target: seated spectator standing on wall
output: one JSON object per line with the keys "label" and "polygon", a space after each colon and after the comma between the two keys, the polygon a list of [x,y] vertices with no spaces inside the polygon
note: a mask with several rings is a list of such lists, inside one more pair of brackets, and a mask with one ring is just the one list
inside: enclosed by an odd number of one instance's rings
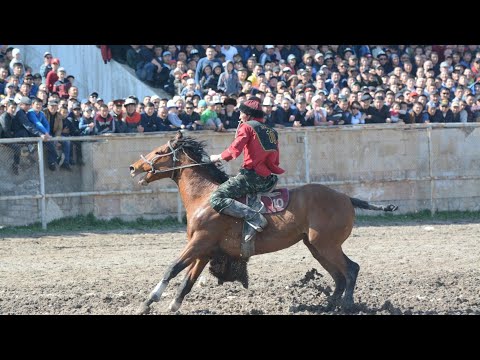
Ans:
{"label": "seated spectator standing on wall", "polygon": [[[47,120],[49,123],[51,131],[50,134],[55,137],[60,137],[63,127],[63,119],[61,115],[58,111],[59,105],[59,101],[54,99],[51,96],[47,104],[47,109],[43,111]],[[70,146],[69,142],[68,145],[63,142],[55,142],[54,144],[58,150],[62,150],[65,157],[70,156]],[[63,162],[61,154],[58,162],[62,162],[61,166]],[[34,107],[35,109],[35,102]]]}
{"label": "seated spectator standing on wall", "polygon": [[[76,102],[72,107],[72,111],[63,120],[63,125],[62,136],[79,136],[81,135],[79,127],[81,116],[81,108],[80,103]],[[73,149],[76,148],[77,162],[81,165],[83,165],[82,154],[81,142],[76,141],[72,141],[71,144],[69,163],[71,165],[75,165],[75,162],[73,158]]]}
{"label": "seated spectator standing on wall", "polygon": [[[14,130],[12,126],[14,121],[15,113],[17,105],[13,100],[9,100],[5,102],[2,101],[2,106],[5,106],[6,103],[6,109],[0,116],[0,138],[14,138],[15,136]],[[12,164],[12,170],[15,175],[18,175],[18,167],[20,159],[20,152],[21,144],[6,144],[4,145],[14,150],[14,160]]]}
{"label": "seated spectator standing on wall", "polygon": [[126,111],[125,122],[127,129],[126,133],[131,133],[144,132],[144,128],[140,123],[141,119],[141,115],[136,111],[136,101],[131,98],[127,98],[124,105]]}
{"label": "seated spectator standing on wall", "polygon": [[[51,125],[42,110],[42,101],[36,98],[33,103],[33,109],[27,110],[33,102],[29,98],[23,97],[20,103],[22,109],[17,112],[20,122],[25,121],[21,119],[24,115],[21,110],[23,110],[29,121],[33,126],[35,130],[34,132],[34,136],[40,136],[44,142],[52,138],[51,132]],[[58,159],[54,144],[49,141],[44,144],[47,149],[47,156],[48,166],[51,171],[55,170]],[[61,125],[60,130],[57,136],[61,133]]]}

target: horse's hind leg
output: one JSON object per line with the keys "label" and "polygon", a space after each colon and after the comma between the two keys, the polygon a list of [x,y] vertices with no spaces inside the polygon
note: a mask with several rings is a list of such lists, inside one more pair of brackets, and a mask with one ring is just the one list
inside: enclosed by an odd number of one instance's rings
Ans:
{"label": "horse's hind leg", "polygon": [[352,308],[354,304],[354,300],[353,296],[357,278],[360,267],[359,265],[350,259],[344,254],[343,255],[347,263],[346,287],[345,295],[343,301],[342,307],[348,310]]}
{"label": "horse's hind leg", "polygon": [[177,311],[180,307],[182,303],[184,298],[191,290],[195,282],[202,272],[209,260],[209,258],[202,258],[196,260],[189,268],[187,273],[183,281],[178,290],[175,299],[171,303],[169,307],[170,311]]}
{"label": "horse's hind leg", "polygon": [[353,308],[354,302],[354,297],[353,297],[357,276],[360,268],[358,264],[349,259],[343,252],[340,245],[337,246],[318,248],[317,249],[322,257],[324,258],[334,266],[342,273],[344,277],[346,282],[345,291],[345,295],[341,305],[343,310],[349,311]]}
{"label": "horse's hind leg", "polygon": [[337,304],[341,297],[346,287],[346,279],[338,267],[333,263],[332,263],[323,256],[321,254],[313,244],[312,245],[306,237],[303,241],[314,257],[329,273],[332,277],[335,283],[335,289],[332,295],[328,299],[329,304],[327,308],[330,310],[334,308]]}

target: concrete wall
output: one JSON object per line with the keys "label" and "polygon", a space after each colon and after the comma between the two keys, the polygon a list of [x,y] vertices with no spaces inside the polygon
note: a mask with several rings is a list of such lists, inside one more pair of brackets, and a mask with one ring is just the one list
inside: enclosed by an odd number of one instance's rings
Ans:
{"label": "concrete wall", "polygon": [[[325,184],[351,196],[382,204],[393,202],[400,206],[400,213],[413,212],[425,209],[480,211],[480,158],[478,154],[480,139],[480,124],[456,124],[445,126],[426,127],[421,125],[390,126],[385,125],[354,127],[286,129],[279,132],[281,147],[281,166],[286,169],[286,174],[280,176],[279,186],[295,186],[300,183],[313,182]],[[66,198],[60,197],[47,199],[48,220],[91,212],[99,218],[119,217],[130,221],[142,216],[146,218],[162,218],[168,216],[176,216],[177,208],[176,186],[169,178],[150,184],[147,188],[137,185],[137,179],[130,178],[128,166],[155,148],[167,142],[175,133],[161,133],[135,136],[127,135],[112,137],[92,137],[93,142],[82,143],[86,165],[82,167],[75,166],[73,173],[46,171],[47,193],[106,191],[112,190],[128,192],[148,190],[166,192],[154,194],[116,195]],[[0,201],[0,225],[21,225],[40,220],[38,200],[18,200],[14,201]],[[38,184],[38,171],[26,171],[23,166],[18,177],[11,176],[9,166],[1,166],[0,171],[0,196],[20,194],[34,194]],[[208,153],[220,153],[229,145],[235,132],[221,133],[206,131],[187,134],[206,142]],[[225,171],[230,174],[235,174],[242,163],[240,158],[225,164]],[[2,157],[1,162],[5,164],[10,163]],[[364,210],[364,214],[375,214]]]}
{"label": "concrete wall", "polygon": [[145,96],[156,94],[167,95],[158,89],[153,89],[137,79],[133,72],[128,66],[112,61],[105,64],[101,55],[100,49],[93,45],[13,45],[20,49],[26,64],[32,67],[34,73],[39,72],[40,67],[43,63],[43,54],[47,51],[51,52],[54,57],[58,57],[61,63],[60,65],[66,69],[67,75],[71,74],[75,76],[75,80],[74,84],[79,87],[80,99],[87,98],[90,93],[94,91],[98,92],[101,97],[108,101],[117,98],[125,98],[130,95],[134,95],[141,99]]}

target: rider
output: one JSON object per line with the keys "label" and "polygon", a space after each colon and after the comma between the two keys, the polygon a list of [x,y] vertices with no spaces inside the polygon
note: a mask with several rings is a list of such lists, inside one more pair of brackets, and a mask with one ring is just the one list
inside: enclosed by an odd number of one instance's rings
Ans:
{"label": "rider", "polygon": [[285,172],[279,166],[278,134],[275,130],[264,123],[263,112],[261,108],[261,100],[256,97],[252,97],[240,104],[240,123],[234,140],[230,146],[219,155],[210,155],[210,161],[215,162],[223,160],[229,161],[238,157],[245,150],[242,167],[238,174],[219,186],[217,190],[210,196],[210,203],[215,211],[239,218],[243,218],[252,226],[247,228],[246,240],[249,241],[255,234],[255,230],[261,232],[267,224],[265,217],[248,206],[234,199],[244,195],[271,191],[278,180],[277,175]]}

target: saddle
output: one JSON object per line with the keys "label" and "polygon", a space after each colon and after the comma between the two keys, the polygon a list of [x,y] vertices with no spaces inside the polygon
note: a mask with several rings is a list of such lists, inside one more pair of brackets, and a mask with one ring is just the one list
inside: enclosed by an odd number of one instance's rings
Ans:
{"label": "saddle", "polygon": [[284,210],[288,206],[289,198],[289,192],[287,188],[281,188],[279,189],[275,189],[270,192],[266,193],[248,194],[237,199],[240,202],[249,206],[254,209],[254,210],[263,214],[276,213]]}
{"label": "saddle", "polygon": [[[289,192],[287,188],[283,188],[277,189],[267,193],[248,194],[236,199],[237,200],[249,206],[256,211],[263,214],[270,214],[282,211],[288,206],[289,198]],[[240,254],[243,259],[246,260],[255,253],[255,236],[250,241],[246,241],[246,231],[250,225],[244,220],[242,231],[242,238]]]}

